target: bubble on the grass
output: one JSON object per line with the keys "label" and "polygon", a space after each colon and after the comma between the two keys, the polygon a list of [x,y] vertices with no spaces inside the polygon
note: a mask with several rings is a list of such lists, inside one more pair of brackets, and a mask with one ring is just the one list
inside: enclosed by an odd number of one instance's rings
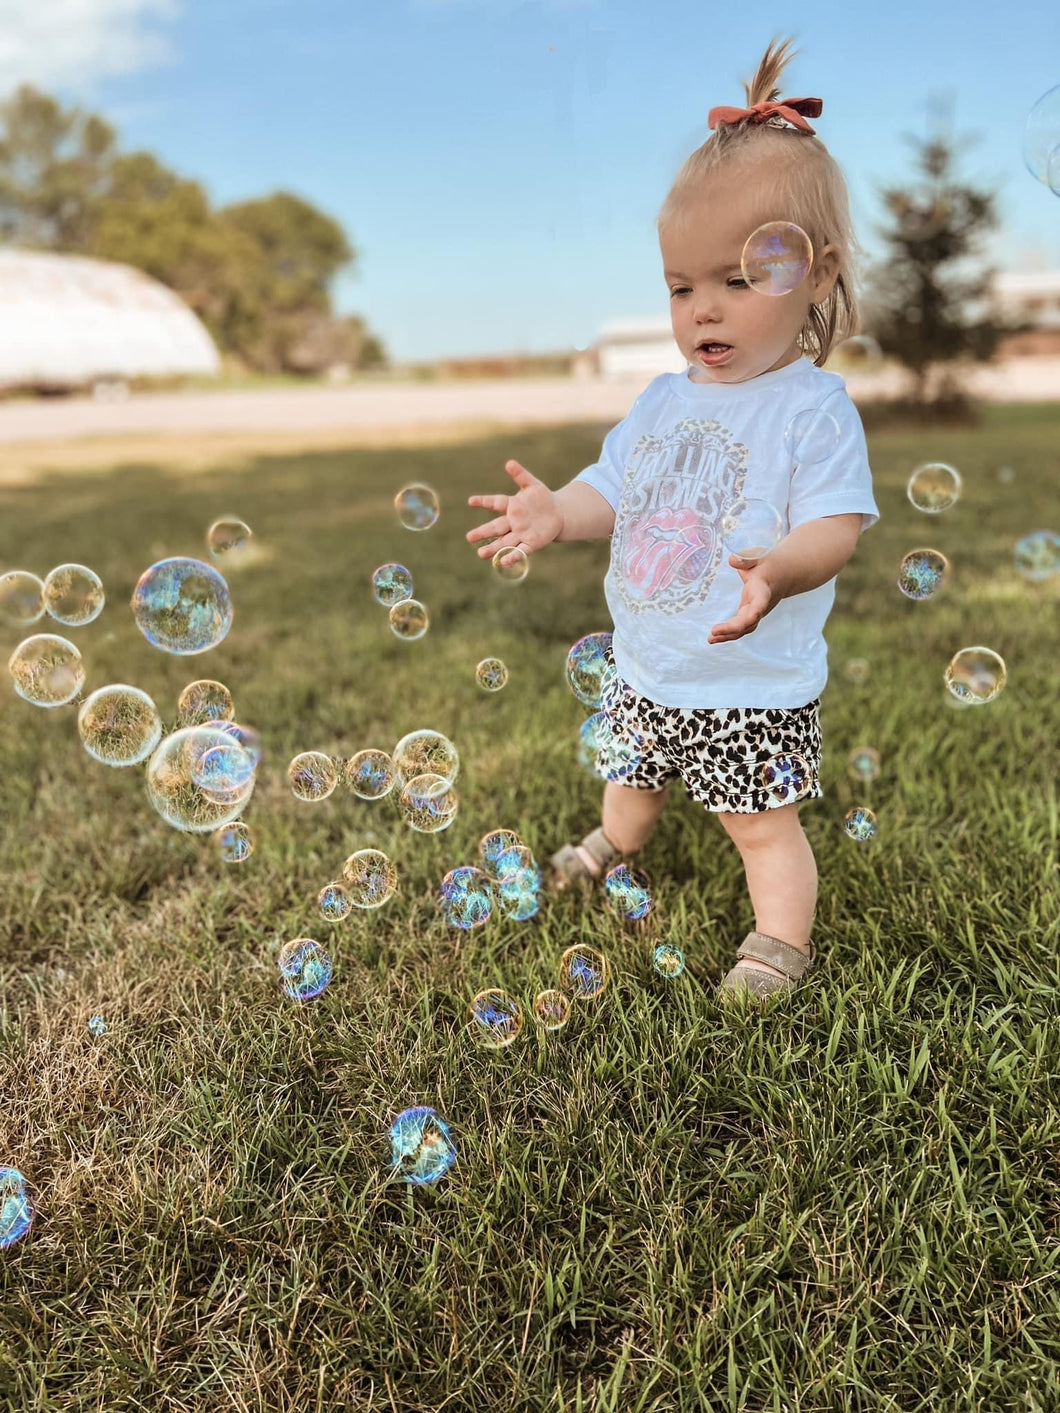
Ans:
{"label": "bubble on the grass", "polygon": [[518,921],[524,921],[536,915],[539,910],[539,896],[541,885],[541,871],[531,850],[523,844],[516,844],[502,851],[496,858],[494,866],[496,900],[501,910],[506,916]]}
{"label": "bubble on the grass", "polygon": [[336,762],[329,756],[321,752],[310,751],[297,754],[288,765],[287,776],[292,792],[302,802],[315,802],[325,799],[332,794],[338,782],[339,772]]}
{"label": "bubble on the grass", "polygon": [[806,759],[798,752],[782,752],[770,758],[762,764],[759,773],[760,784],[771,798],[787,804],[802,799],[812,787],[813,771]]}
{"label": "bubble on the grass", "polygon": [[523,842],[519,841],[508,846],[494,855],[491,871],[496,878],[502,880],[516,876],[520,876],[536,889],[541,881],[540,871],[533,852]]}
{"label": "bubble on the grass", "polygon": [[412,483],[401,489],[395,497],[395,509],[402,525],[409,530],[422,531],[429,529],[438,521],[440,510],[439,497],[432,487],[424,483]]}
{"label": "bubble on the grass", "polygon": [[534,1018],[544,1031],[557,1031],[566,1025],[570,1014],[570,1001],[563,991],[555,989],[546,989],[539,992],[535,998],[533,1005]]}
{"label": "bubble on the grass", "polygon": [[877,823],[875,813],[866,807],[858,806],[849,810],[845,816],[843,826],[847,835],[856,841],[863,842],[867,841],[874,837],[877,831]]}
{"label": "bubble on the grass", "polygon": [[497,876],[497,862],[508,850],[522,846],[523,842],[521,838],[516,832],[506,829],[499,829],[488,832],[479,842],[479,852],[487,872]]}
{"label": "bubble on the grass", "polygon": [[741,255],[741,271],[748,286],[760,293],[772,296],[781,296],[794,290],[805,278],[813,263],[813,247],[810,238],[802,228],[792,222],[773,221],[761,225],[748,236]]}
{"label": "bubble on the grass", "polygon": [[34,1206],[28,1183],[20,1171],[12,1167],[0,1167],[0,1250],[9,1247],[26,1235],[32,1225],[34,1214]]}
{"label": "bubble on the grass", "polygon": [[372,747],[358,752],[346,762],[344,769],[345,783],[359,799],[376,800],[388,795],[396,782],[396,769],[391,756],[386,752]]}
{"label": "bubble on the grass", "polygon": [[400,792],[398,803],[401,814],[408,826],[416,832],[425,833],[438,833],[449,827],[455,818],[459,808],[459,800],[452,782],[442,776],[432,773],[427,773],[414,777],[405,783]]}
{"label": "bubble on the grass", "polygon": [[389,608],[411,598],[413,593],[413,580],[410,571],[404,566],[398,563],[387,563],[376,568],[372,575],[372,588],[375,599],[381,604]]}
{"label": "bubble on the grass", "polygon": [[188,832],[212,832],[235,819],[242,811],[254,788],[253,772],[241,795],[231,800],[214,799],[195,779],[196,772],[202,773],[201,759],[210,751],[230,745],[231,737],[217,726],[184,727],[163,738],[147,762],[146,783],[152,805],[165,821],[177,829]]}
{"label": "bubble on the grass", "polygon": [[482,660],[476,666],[475,674],[478,685],[488,692],[495,692],[501,690],[506,684],[508,680],[508,670],[503,661],[497,658],[490,657]]}
{"label": "bubble on the grass", "polygon": [[207,531],[206,540],[207,547],[212,554],[218,557],[230,555],[234,551],[244,550],[253,534],[250,528],[244,521],[235,517],[223,517],[213,522]]}
{"label": "bubble on the grass", "polygon": [[245,822],[236,820],[222,827],[214,832],[213,839],[223,862],[232,864],[245,862],[253,853],[255,842],[252,832]]}
{"label": "bubble on the grass", "polygon": [[646,873],[625,863],[620,863],[610,870],[605,877],[605,900],[612,912],[624,921],[636,921],[646,917],[652,907],[650,881]]}
{"label": "bubble on the grass", "polygon": [[912,472],[907,485],[907,496],[913,506],[924,513],[935,514],[940,513],[952,507],[960,496],[962,480],[959,472],[947,463],[923,463]]}
{"label": "bubble on the grass", "polygon": [[502,581],[512,583],[521,582],[528,575],[530,564],[529,555],[519,547],[509,547],[499,550],[492,556],[491,565],[496,576]]}
{"label": "bubble on the grass", "polygon": [[43,589],[45,609],[52,618],[66,626],[82,626],[94,620],[103,611],[105,596],[102,582],[94,570],[79,564],[63,564],[51,570],[45,578]]}
{"label": "bubble on the grass", "polygon": [[30,704],[46,708],[59,707],[73,700],[84,685],[85,671],[80,652],[69,640],[53,634],[38,634],[25,639],[11,654],[8,664],[16,693]]}
{"label": "bubble on the grass", "polygon": [[224,741],[210,747],[196,759],[192,772],[192,779],[210,799],[223,804],[246,798],[247,790],[253,783],[256,768],[252,759],[235,738],[227,737]]}
{"label": "bubble on the grass", "polygon": [[329,921],[340,921],[346,918],[353,909],[353,903],[347,890],[343,884],[336,882],[329,882],[318,892],[317,901],[318,908],[322,916]]}
{"label": "bubble on the grass", "polygon": [[222,575],[210,565],[192,558],[174,557],[159,561],[144,572],[134,589],[131,602],[135,621],[148,642],[165,651],[178,655],[192,655],[214,648],[225,638],[231,626],[233,613],[229,589]]}
{"label": "bubble on the grass", "polygon": [[20,627],[26,627],[43,617],[45,612],[44,595],[44,583],[39,577],[26,571],[13,570],[0,575],[0,617],[10,624]]}
{"label": "bubble on the grass", "polygon": [[854,335],[844,340],[836,346],[829,358],[829,362],[834,360],[837,365],[846,371],[855,372],[875,371],[883,362],[883,355],[878,341],[870,335]]}
{"label": "bubble on the grass", "polygon": [[466,930],[485,924],[491,917],[494,899],[492,882],[484,871],[474,866],[459,866],[449,871],[442,880],[437,900],[447,924]]}
{"label": "bubble on the grass", "polygon": [[784,435],[786,451],[799,466],[819,463],[834,453],[839,444],[841,434],[838,422],[831,414],[821,409],[807,409],[796,414],[787,424]]}
{"label": "bubble on the grass", "polygon": [[852,658],[847,661],[844,671],[849,681],[859,684],[867,680],[870,670],[869,661],[863,658]]}
{"label": "bubble on the grass", "polygon": [[881,765],[881,759],[879,751],[869,746],[860,746],[855,748],[849,753],[847,761],[847,770],[850,777],[855,780],[865,783],[870,783],[879,777]]}
{"label": "bubble on the grass", "polygon": [[559,962],[559,975],[561,986],[577,1000],[592,1000],[598,998],[606,988],[609,978],[609,968],[604,956],[592,948],[579,944],[568,948],[562,955]]}
{"label": "bubble on the grass", "polygon": [[314,998],[322,993],[332,977],[332,962],[326,950],[314,939],[300,938],[284,944],[279,953],[278,963],[286,995],[292,999],[305,1000]]}
{"label": "bubble on the grass", "polygon": [[750,563],[762,559],[778,545],[783,537],[783,518],[773,505],[761,499],[740,497],[730,502],[724,509],[721,522],[723,541],[728,552]]}
{"label": "bubble on the grass", "polygon": [[373,909],[383,905],[392,897],[397,888],[397,869],[386,853],[372,848],[357,851],[347,858],[342,869],[342,878],[353,906],[362,909]]}
{"label": "bubble on the grass", "polygon": [[521,1032],[523,1023],[522,1009],[518,1001],[500,989],[488,989],[475,996],[469,1006],[469,1029],[478,1043],[493,1048],[502,1048],[513,1042]]}
{"label": "bubble on the grass", "polygon": [[90,1033],[94,1038],[98,1038],[106,1032],[107,1028],[104,1019],[101,1015],[97,1014],[90,1017],[87,1023],[87,1027]]}
{"label": "bubble on the grass", "polygon": [[573,644],[568,653],[566,663],[566,678],[575,696],[592,711],[598,711],[603,704],[603,695],[616,675],[613,664],[607,659],[612,640],[612,632],[595,632],[586,635]]}
{"label": "bubble on the grass", "polygon": [[231,692],[223,683],[209,679],[201,679],[190,683],[182,690],[177,702],[177,716],[182,726],[201,725],[216,721],[230,721],[234,716],[235,707]]}
{"label": "bubble on the grass", "polygon": [[1060,535],[1050,530],[1038,530],[1021,538],[1016,544],[1014,554],[1015,567],[1022,577],[1030,582],[1044,582],[1060,573]]}
{"label": "bubble on the grass", "polygon": [[98,689],[89,695],[80,706],[77,719],[78,731],[84,748],[96,760],[113,767],[122,767],[136,764],[146,759],[161,740],[163,728],[162,720],[152,699],[138,688],[122,684],[113,684]]}
{"label": "bubble on the grass", "polygon": [[398,784],[402,785],[415,776],[429,773],[439,775],[454,783],[459,773],[459,756],[454,743],[441,733],[431,729],[421,728],[408,733],[399,740],[392,754]]}
{"label": "bubble on the grass", "polygon": [[1060,143],[1060,84],[1049,90],[1038,99],[1029,112],[1024,129],[1022,149],[1023,159],[1030,173],[1040,182],[1049,185],[1052,176],[1051,163],[1055,161],[1056,150]]}
{"label": "bubble on the grass", "polygon": [[392,1152],[391,1171],[393,1177],[417,1185],[433,1184],[446,1174],[455,1163],[457,1151],[447,1123],[431,1107],[417,1106],[405,1110],[397,1116],[390,1130]]}
{"label": "bubble on the grass", "polygon": [[389,622],[391,630],[396,636],[405,641],[415,641],[425,635],[429,627],[429,617],[426,607],[419,601],[409,598],[394,605],[389,611]]}
{"label": "bubble on the grass", "polygon": [[685,956],[682,950],[668,943],[662,943],[655,948],[653,954],[653,968],[660,975],[667,979],[674,979],[681,975],[685,968]]}
{"label": "bubble on the grass", "polygon": [[921,548],[906,553],[900,564],[897,584],[903,594],[914,601],[923,601],[937,593],[946,583],[950,569],[950,564],[946,556],[934,548]]}
{"label": "bubble on the grass", "polygon": [[954,654],[945,671],[944,680],[948,689],[953,696],[971,705],[985,704],[995,699],[1004,688],[1007,678],[1007,670],[1003,658],[990,648],[982,646],[971,646],[960,650]]}

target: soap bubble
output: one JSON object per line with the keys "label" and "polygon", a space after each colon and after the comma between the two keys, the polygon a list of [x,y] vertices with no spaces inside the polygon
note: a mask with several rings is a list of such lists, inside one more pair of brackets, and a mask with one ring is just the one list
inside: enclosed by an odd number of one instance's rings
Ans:
{"label": "soap bubble", "polygon": [[101,580],[90,568],[77,564],[63,564],[51,570],[45,579],[43,589],[45,609],[51,617],[66,626],[82,626],[96,619],[104,608],[105,596]]}
{"label": "soap bubble", "polygon": [[213,555],[218,557],[231,554],[231,552],[245,549],[252,534],[250,527],[240,519],[232,517],[224,517],[213,522],[207,531],[206,540],[207,547]]}
{"label": "soap bubble", "polygon": [[487,871],[497,877],[497,863],[509,850],[522,846],[523,842],[520,836],[512,830],[498,829],[484,835],[479,844],[479,852]]}
{"label": "soap bubble", "polygon": [[608,966],[603,955],[588,946],[576,945],[567,949],[560,958],[559,967],[560,984],[578,1000],[590,1000],[598,998],[607,986],[609,975]]}
{"label": "soap bubble", "polygon": [[226,736],[225,741],[209,747],[197,757],[192,768],[192,780],[210,800],[223,804],[245,800],[254,780],[255,766],[251,757],[235,739]]}
{"label": "soap bubble", "polygon": [[233,821],[215,831],[212,837],[224,863],[241,863],[246,861],[253,852],[255,843],[253,836],[248,826],[243,821]]}
{"label": "soap bubble", "polygon": [[345,783],[359,798],[369,800],[379,799],[387,795],[395,785],[396,773],[394,763],[389,754],[381,750],[369,748],[360,751],[347,761],[344,770]]}
{"label": "soap bubble", "polygon": [[854,335],[844,340],[836,346],[828,360],[829,364],[833,362],[844,371],[855,373],[875,371],[882,365],[883,355],[879,343],[870,335]]}
{"label": "soap bubble", "polygon": [[162,720],[152,699],[138,688],[121,684],[112,684],[98,689],[89,695],[80,706],[77,721],[79,735],[86,751],[96,760],[113,768],[137,764],[146,759],[161,740],[163,729]]}
{"label": "soap bubble", "polygon": [[845,669],[845,674],[850,681],[857,684],[863,683],[869,675],[870,665],[866,659],[860,658],[853,658],[848,660]]}
{"label": "soap bubble", "polygon": [[643,738],[633,729],[609,720],[608,726],[600,728],[597,734],[601,742],[599,753],[593,767],[596,774],[611,782],[620,782],[629,777],[641,763],[647,746]]}
{"label": "soap bubble", "polygon": [[143,573],[132,594],[132,609],[137,625],[149,643],[163,650],[179,655],[192,655],[214,648],[226,637],[232,622],[233,612],[228,587],[223,577],[210,565],[196,559],[175,557],[161,560]]}
{"label": "soap bubble", "polygon": [[760,499],[740,497],[729,503],[723,512],[721,527],[724,544],[729,553],[749,563],[762,559],[778,545],[784,534],[782,517],[772,504]]}
{"label": "soap bubble", "polygon": [[450,1170],[456,1159],[456,1149],[447,1124],[432,1108],[420,1106],[404,1110],[395,1120],[390,1131],[392,1150],[391,1168],[393,1177],[417,1185],[433,1184]]}
{"label": "soap bubble", "polygon": [[482,870],[472,866],[460,866],[449,871],[441,882],[438,898],[439,905],[448,924],[465,930],[485,924],[491,916],[493,903],[493,887],[489,878]]}
{"label": "soap bubble", "polygon": [[1021,538],[1015,545],[1014,560],[1016,569],[1028,582],[1044,582],[1060,573],[1060,535],[1048,530],[1039,530]]}
{"label": "soap bubble", "polygon": [[202,759],[209,751],[230,745],[232,739],[216,726],[183,727],[163,738],[148,761],[146,779],[147,789],[152,805],[167,823],[185,832],[212,832],[236,818],[242,811],[254,788],[253,775],[239,798],[227,801],[214,799],[194,778],[197,771],[202,772]]}
{"label": "soap bubble", "polygon": [[1022,151],[1025,164],[1030,172],[1039,181],[1052,186],[1050,168],[1055,159],[1055,153],[1060,141],[1060,84],[1040,97],[1031,109],[1025,124]]}
{"label": "soap bubble", "polygon": [[440,513],[439,498],[433,488],[423,483],[413,483],[406,486],[396,494],[394,505],[399,519],[404,528],[415,531],[425,531],[437,522]]}
{"label": "soap bubble", "polygon": [[777,296],[789,293],[802,283],[811,268],[813,260],[813,247],[809,236],[795,223],[774,220],[759,227],[746,239],[741,258],[741,271],[748,286],[762,294]]}
{"label": "soap bubble", "polygon": [[427,833],[436,833],[450,827],[458,811],[458,798],[451,781],[435,773],[425,773],[414,777],[402,787],[399,797],[399,809],[408,826],[416,832]]}
{"label": "soap bubble", "polygon": [[490,692],[496,692],[503,688],[508,680],[508,670],[505,664],[499,658],[485,658],[479,662],[476,668],[476,680],[479,686]]}
{"label": "soap bubble", "polygon": [[26,1180],[19,1170],[12,1167],[0,1167],[0,1249],[9,1247],[26,1235],[32,1224],[34,1213],[33,1200]]}
{"label": "soap bubble", "polygon": [[98,1038],[106,1032],[107,1028],[102,1015],[97,1014],[90,1017],[87,1023],[87,1027],[90,1033],[94,1038]]}
{"label": "soap bubble", "polygon": [[934,514],[943,512],[955,504],[961,492],[962,482],[959,472],[950,465],[943,463],[925,463],[914,470],[907,485],[907,496],[914,507],[926,513]]}
{"label": "soap bubble", "polygon": [[338,784],[338,766],[332,758],[321,752],[309,751],[296,755],[287,766],[287,777],[295,797],[304,802],[317,802],[330,796]]}
{"label": "soap bubble", "polygon": [[583,637],[573,644],[568,653],[566,663],[567,680],[575,696],[592,711],[598,711],[603,704],[603,695],[616,675],[614,667],[607,656],[612,640],[611,632],[594,632]]}
{"label": "soap bubble", "polygon": [[807,409],[796,414],[787,424],[784,435],[786,451],[799,466],[819,463],[835,452],[839,444],[841,434],[839,424],[832,415],[820,409]]}
{"label": "soap bubble", "polygon": [[940,551],[930,548],[922,548],[906,553],[901,562],[897,583],[903,594],[914,601],[922,601],[932,596],[943,587],[949,575],[950,565],[948,559]]}
{"label": "soap bubble", "polygon": [[178,719],[183,726],[200,725],[218,721],[230,721],[234,715],[234,703],[231,692],[223,683],[203,678],[188,684],[181,692],[177,704]]}
{"label": "soap bubble", "polygon": [[429,627],[429,618],[427,610],[423,604],[415,599],[409,598],[394,605],[389,612],[389,622],[392,632],[401,639],[407,641],[415,641],[425,635]]}
{"label": "soap bubble", "polygon": [[552,1031],[561,1029],[568,1021],[570,1013],[570,1001],[562,991],[554,989],[546,989],[538,993],[533,1004],[534,1017],[543,1030]]}
{"label": "soap bubble", "polygon": [[373,909],[383,905],[392,897],[397,887],[397,869],[385,853],[369,848],[357,851],[346,859],[342,869],[342,877],[353,906],[363,909]]}
{"label": "soap bubble", "polygon": [[21,642],[11,654],[8,664],[16,693],[26,701],[43,708],[54,708],[72,701],[84,685],[85,671],[79,650],[65,638],[51,634],[37,634]]}
{"label": "soap bubble", "polygon": [[876,816],[871,809],[858,806],[848,811],[844,819],[844,829],[848,836],[857,841],[862,842],[869,840],[874,837],[877,831]]}
{"label": "soap bubble", "polygon": [[523,844],[515,844],[504,850],[497,856],[493,866],[496,882],[496,899],[501,910],[506,916],[523,922],[536,915],[539,910],[539,893],[541,885],[541,872],[532,851]]}
{"label": "soap bubble", "polygon": [[412,575],[406,567],[398,563],[387,563],[376,568],[372,575],[372,586],[375,600],[388,608],[412,598],[413,588]]}
{"label": "soap bubble", "polygon": [[515,877],[523,878],[532,888],[540,887],[540,871],[533,853],[527,846],[520,841],[508,846],[494,856],[490,870],[496,878],[502,880]]}
{"label": "soap bubble", "polygon": [[255,769],[260,765],[263,754],[262,740],[260,734],[252,727],[247,726],[228,720],[212,720],[206,724],[219,730],[238,742],[251,758]]}
{"label": "soap bubble", "polygon": [[12,570],[0,575],[0,615],[5,621],[19,627],[24,627],[40,620],[45,612],[43,580],[27,571]]}
{"label": "soap bubble", "polygon": [[492,1048],[502,1048],[513,1042],[521,1032],[523,1021],[522,1009],[518,1001],[498,989],[490,989],[477,994],[469,1005],[469,1030],[478,1042]]}
{"label": "soap bubble", "polygon": [[320,913],[327,921],[341,921],[348,916],[354,905],[347,890],[340,882],[330,882],[318,892],[317,902]]}
{"label": "soap bubble", "polygon": [[794,802],[804,797],[813,784],[813,773],[809,764],[803,756],[794,752],[784,752],[774,756],[762,764],[759,774],[760,784],[774,800],[779,800],[786,804]]}
{"label": "soap bubble", "polygon": [[615,915],[625,921],[637,921],[645,918],[652,908],[650,881],[646,873],[621,862],[613,868],[605,876],[605,897],[607,905]]}
{"label": "soap bubble", "polygon": [[591,772],[596,773],[596,763],[600,753],[613,738],[614,730],[612,720],[606,711],[598,711],[584,721],[579,729],[579,763]]}
{"label": "soap bubble", "polygon": [[994,650],[981,646],[960,649],[953,657],[947,667],[944,676],[945,684],[953,696],[972,705],[985,704],[997,697],[1004,687],[1007,679],[1007,670],[1004,660]]}
{"label": "soap bubble", "polygon": [[875,748],[864,746],[853,749],[848,756],[847,765],[847,771],[852,779],[868,784],[878,778],[880,772],[881,760],[880,754]]}
{"label": "soap bubble", "polygon": [[314,998],[322,993],[332,977],[332,965],[330,957],[322,946],[313,939],[301,938],[283,944],[279,954],[278,963],[283,982],[284,993],[292,999],[305,1000]]}
{"label": "soap bubble", "polygon": [[418,775],[429,773],[439,775],[452,782],[456,780],[459,770],[459,755],[453,743],[440,732],[421,728],[406,734],[398,742],[393,751],[393,762],[399,785],[403,785],[410,779]]}
{"label": "soap bubble", "polygon": [[[498,550],[492,557],[491,564],[494,572],[501,581],[512,583],[521,582],[529,573],[530,559],[526,552],[519,548],[510,546]],[[511,557],[511,563],[501,562]]]}
{"label": "soap bubble", "polygon": [[681,975],[685,968],[685,956],[682,950],[670,944],[664,943],[657,946],[653,953],[653,967],[656,972],[667,979],[674,979]]}

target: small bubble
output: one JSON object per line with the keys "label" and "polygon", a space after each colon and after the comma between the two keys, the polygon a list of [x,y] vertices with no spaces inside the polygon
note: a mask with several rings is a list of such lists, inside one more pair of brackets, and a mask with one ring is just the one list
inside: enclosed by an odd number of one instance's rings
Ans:
{"label": "small bubble", "polygon": [[332,963],[326,951],[315,940],[303,938],[285,943],[279,954],[278,963],[286,995],[292,999],[305,1000],[315,998],[325,989],[332,976]]}

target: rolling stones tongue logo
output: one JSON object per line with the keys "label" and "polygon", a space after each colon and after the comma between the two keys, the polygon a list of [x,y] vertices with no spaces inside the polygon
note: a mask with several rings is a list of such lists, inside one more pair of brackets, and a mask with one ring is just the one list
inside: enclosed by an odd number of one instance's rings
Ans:
{"label": "rolling stones tongue logo", "polygon": [[707,597],[721,562],[721,509],[742,492],[746,470],[747,449],[716,421],[685,418],[663,436],[644,435],[637,444],[626,469],[621,501],[613,534],[610,579],[630,612],[659,611],[674,614]]}

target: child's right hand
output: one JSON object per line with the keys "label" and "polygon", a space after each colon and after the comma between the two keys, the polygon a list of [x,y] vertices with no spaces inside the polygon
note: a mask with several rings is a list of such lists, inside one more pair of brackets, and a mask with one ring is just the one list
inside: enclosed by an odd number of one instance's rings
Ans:
{"label": "child's right hand", "polygon": [[517,549],[531,554],[556,539],[562,531],[564,522],[553,492],[516,461],[509,459],[504,468],[519,488],[515,495],[471,496],[467,504],[498,512],[496,518],[467,532],[466,539],[471,543],[482,540],[493,541],[477,550],[479,558],[492,558],[498,551],[507,548],[512,552],[500,562],[509,563]]}

